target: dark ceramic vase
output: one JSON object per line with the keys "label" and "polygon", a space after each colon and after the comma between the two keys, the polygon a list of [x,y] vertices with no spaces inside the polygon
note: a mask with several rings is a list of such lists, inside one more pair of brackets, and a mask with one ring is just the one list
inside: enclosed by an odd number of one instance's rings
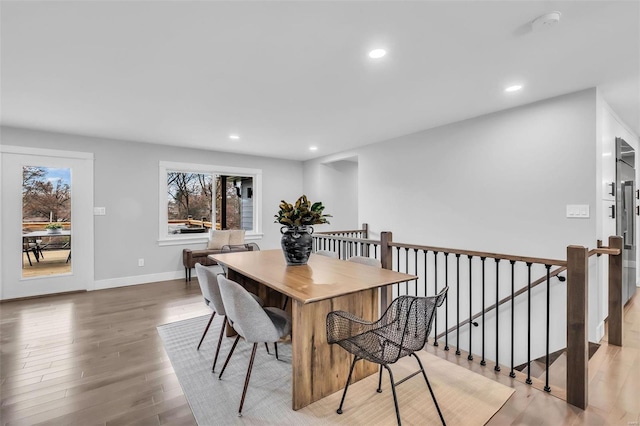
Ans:
{"label": "dark ceramic vase", "polygon": [[313,227],[309,226],[292,227],[284,226],[281,229],[282,236],[281,243],[287,265],[293,266],[298,265],[306,265],[312,249],[312,240]]}

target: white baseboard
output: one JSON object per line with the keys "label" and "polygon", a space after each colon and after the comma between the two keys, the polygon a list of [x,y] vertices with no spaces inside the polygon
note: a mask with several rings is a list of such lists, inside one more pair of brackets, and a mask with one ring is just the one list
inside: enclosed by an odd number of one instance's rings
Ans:
{"label": "white baseboard", "polygon": [[[185,279],[185,272],[183,268],[182,270],[159,273],[124,277],[94,281],[94,288],[88,290],[88,291],[105,289],[144,284],[148,283],[180,279]],[[215,265],[210,268],[216,268],[218,273],[222,273],[222,267]],[[192,269],[192,280],[196,278],[195,273]]]}
{"label": "white baseboard", "polygon": [[183,269],[179,271],[175,271],[151,274],[116,278],[111,279],[95,280],[93,290],[99,290],[113,288],[143,284],[154,282],[165,281],[185,278],[185,273]]}
{"label": "white baseboard", "polygon": [[596,329],[596,343],[599,342],[600,342],[604,335],[605,329],[605,325],[603,320],[602,322],[600,322]]}

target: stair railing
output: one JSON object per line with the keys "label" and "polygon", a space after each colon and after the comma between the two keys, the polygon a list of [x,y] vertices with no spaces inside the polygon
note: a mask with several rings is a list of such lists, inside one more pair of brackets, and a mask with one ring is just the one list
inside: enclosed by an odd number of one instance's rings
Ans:
{"label": "stair railing", "polygon": [[[417,295],[434,294],[446,285],[450,287],[449,295],[437,314],[434,324],[434,347],[444,343],[444,350],[449,351],[449,337],[454,337],[456,342],[451,342],[457,356],[465,352],[469,361],[473,361],[478,348],[473,346],[473,328],[481,324],[480,353],[480,365],[486,365],[487,317],[492,316],[494,323],[495,350],[493,354],[494,370],[500,372],[503,366],[499,361],[501,352],[500,340],[501,328],[509,327],[509,376],[548,392],[552,391],[549,375],[551,345],[551,311],[557,309],[558,298],[554,298],[552,307],[552,278],[558,277],[560,282],[564,281],[559,274],[566,271],[566,340],[567,356],[566,391],[555,387],[553,394],[582,409],[587,407],[588,349],[587,319],[588,257],[595,255],[609,255],[609,306],[608,331],[610,344],[622,345],[622,305],[621,301],[622,245],[620,237],[609,237],[609,246],[589,250],[579,246],[568,246],[566,260],[531,257],[399,243],[393,241],[391,232],[382,232],[380,240],[370,240],[358,233],[369,228],[365,223],[362,230],[314,234],[314,249],[335,251],[341,259],[362,255],[377,258],[385,268],[420,276],[418,280],[401,283],[381,289],[380,296],[382,311],[397,296],[402,294]],[[515,371],[516,298],[526,294],[526,321],[527,375]],[[545,377],[543,382],[531,376],[532,347],[532,321],[544,321],[544,337]],[[543,290],[536,297],[544,302],[543,316],[533,315],[532,301],[533,289],[541,285]],[[553,290],[559,293],[562,289],[555,281]],[[467,342],[460,342],[462,333],[467,333]],[[487,305],[486,300],[489,295],[494,302]],[[456,318],[450,327],[450,315]],[[478,303],[476,292],[482,293]],[[533,281],[534,275],[543,276]],[[487,276],[490,268],[494,273]],[[503,321],[507,309],[507,320]]]}

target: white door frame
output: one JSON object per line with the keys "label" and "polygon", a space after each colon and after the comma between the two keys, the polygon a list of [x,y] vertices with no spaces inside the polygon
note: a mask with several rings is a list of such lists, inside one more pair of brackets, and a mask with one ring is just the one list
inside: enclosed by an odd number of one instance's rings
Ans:
{"label": "white door frame", "polygon": [[[93,208],[94,188],[93,177],[94,153],[0,145],[0,188],[3,188],[2,205],[0,212],[0,271],[0,300],[35,296],[70,291],[94,289],[94,231]],[[66,275],[24,279],[8,268],[16,268],[14,248],[19,246],[13,240],[16,234],[7,222],[14,214],[8,215],[9,208],[15,206],[14,194],[5,194],[6,190],[2,185],[9,185],[3,178],[2,164],[5,158],[11,158],[13,153],[21,160],[25,157],[49,157],[52,161],[69,160],[76,163],[76,177],[72,176],[72,191],[76,190],[76,195],[72,195],[72,219],[77,225],[72,230],[77,229],[71,240],[72,252],[74,256],[71,275]],[[41,280],[47,283],[45,288],[34,284]],[[81,183],[81,196],[77,193]],[[8,205],[4,204],[9,200],[13,201]],[[12,240],[5,242],[3,238]],[[78,173],[82,175],[80,180]]]}

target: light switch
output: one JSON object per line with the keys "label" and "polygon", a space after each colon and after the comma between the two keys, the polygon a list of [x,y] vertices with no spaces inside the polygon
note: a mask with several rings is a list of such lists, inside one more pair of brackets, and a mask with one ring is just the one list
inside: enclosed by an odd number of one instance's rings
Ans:
{"label": "light switch", "polygon": [[589,205],[566,205],[566,218],[590,218],[590,212]]}
{"label": "light switch", "polygon": [[106,207],[94,207],[94,214],[95,216],[102,215],[106,215]]}

